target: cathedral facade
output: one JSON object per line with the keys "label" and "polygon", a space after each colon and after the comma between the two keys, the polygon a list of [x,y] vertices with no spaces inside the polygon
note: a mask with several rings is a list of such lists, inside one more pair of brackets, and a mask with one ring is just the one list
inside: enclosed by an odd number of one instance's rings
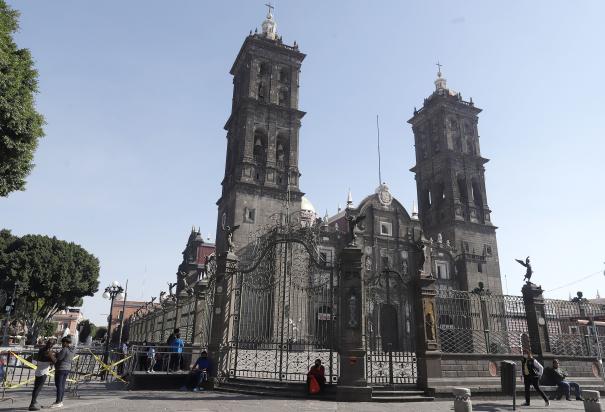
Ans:
{"label": "cathedral facade", "polygon": [[[366,269],[381,270],[387,267],[407,274],[414,260],[414,244],[423,238],[431,242],[431,274],[438,279],[440,287],[471,291],[480,286],[500,294],[501,284],[495,226],[491,222],[491,213],[487,201],[484,164],[489,161],[481,156],[477,124],[480,111],[472,101],[464,101],[460,94],[447,88],[446,81],[439,70],[434,91],[410,120],[415,141],[416,165],[410,169],[415,175],[419,208],[410,214],[401,203],[390,194],[387,184],[383,184],[356,206],[350,201],[347,205],[347,211],[366,215],[366,221],[357,228],[362,244]],[[304,197],[299,185],[301,173],[298,163],[300,126],[304,113],[298,107],[300,69],[305,56],[296,44],[287,46],[278,34],[275,20],[269,12],[260,32],[251,33],[245,40],[230,71],[233,76],[233,91],[232,112],[225,126],[227,133],[227,150],[221,198],[217,201],[218,215],[216,242],[218,254],[228,249],[226,234],[235,227],[232,238],[236,251],[245,248],[255,236],[271,225],[276,215],[299,210],[315,219],[320,219],[311,203]],[[327,237],[323,248],[335,261],[349,231],[344,218],[345,210],[335,215],[323,217],[323,222],[334,235]]]}

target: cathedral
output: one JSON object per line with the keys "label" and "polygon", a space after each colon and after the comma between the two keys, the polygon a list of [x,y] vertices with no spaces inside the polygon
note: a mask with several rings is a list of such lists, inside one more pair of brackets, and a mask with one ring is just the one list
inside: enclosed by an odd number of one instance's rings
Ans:
{"label": "cathedral", "polygon": [[435,80],[435,89],[408,121],[413,131],[417,163],[410,169],[415,174],[419,208],[410,214],[400,202],[392,196],[387,185],[383,184],[355,206],[350,195],[345,209],[333,216],[319,217],[308,196],[304,196],[299,185],[301,174],[298,163],[300,126],[305,113],[299,109],[299,74],[305,57],[297,44],[287,45],[277,31],[277,25],[270,10],[259,31],[250,34],[244,41],[230,71],[233,76],[233,94],[231,115],[226,123],[227,150],[221,196],[218,202],[218,218],[216,236],[217,253],[227,250],[226,234],[229,228],[238,228],[232,235],[232,241],[238,251],[248,245],[252,236],[271,223],[271,217],[288,209],[301,211],[327,228],[321,247],[322,254],[331,261],[337,260],[349,232],[345,217],[347,211],[366,216],[364,221],[356,229],[364,255],[364,266],[367,271],[396,270],[406,277],[415,258],[416,242],[424,238],[431,243],[431,273],[438,281],[439,287],[463,290],[473,290],[479,287],[498,293],[502,291],[495,228],[491,221],[485,182],[485,163],[489,160],[481,156],[477,126],[480,110],[472,101],[464,101],[460,94],[448,88],[440,69]]}

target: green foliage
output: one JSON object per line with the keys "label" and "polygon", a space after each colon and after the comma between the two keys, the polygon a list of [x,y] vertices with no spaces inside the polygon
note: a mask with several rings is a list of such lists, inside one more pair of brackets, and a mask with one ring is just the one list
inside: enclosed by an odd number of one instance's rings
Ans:
{"label": "green foliage", "polygon": [[79,340],[81,343],[85,343],[88,337],[89,336],[90,336],[94,337],[97,329],[96,325],[91,322],[88,320],[82,320],[84,321],[80,322],[78,326],[79,330]]}
{"label": "green foliage", "polygon": [[18,48],[12,37],[18,29],[18,21],[19,13],[8,6],[4,0],[0,0],[0,196],[6,196],[11,192],[17,190],[25,190],[25,179],[33,167],[33,156],[39,140],[44,134],[43,129],[44,119],[35,109],[34,94],[38,91],[37,74],[29,50]]}
{"label": "green foliage", "polygon": [[58,326],[57,322],[46,322],[41,329],[41,335],[45,337],[49,337],[54,336]]}
{"label": "green foliage", "polygon": [[95,340],[102,340],[105,336],[107,332],[107,328],[105,327],[98,327],[96,330],[96,331],[93,338]]}
{"label": "green foliage", "polygon": [[59,240],[55,237],[36,235],[26,235],[20,238],[12,236],[9,231],[0,231],[0,288],[11,291],[15,282],[19,282],[16,301],[16,316],[26,322],[30,332],[30,340],[35,339],[40,328],[46,322],[58,311],[71,306],[81,306],[83,296],[93,296],[98,288],[99,260],[76,243]]}

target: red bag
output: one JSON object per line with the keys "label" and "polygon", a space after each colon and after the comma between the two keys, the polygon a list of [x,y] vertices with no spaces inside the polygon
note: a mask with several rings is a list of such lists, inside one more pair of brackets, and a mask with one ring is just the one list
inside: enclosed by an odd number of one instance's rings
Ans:
{"label": "red bag", "polygon": [[313,394],[318,394],[320,391],[320,386],[315,376],[314,375],[310,375],[309,384],[309,393],[315,395]]}

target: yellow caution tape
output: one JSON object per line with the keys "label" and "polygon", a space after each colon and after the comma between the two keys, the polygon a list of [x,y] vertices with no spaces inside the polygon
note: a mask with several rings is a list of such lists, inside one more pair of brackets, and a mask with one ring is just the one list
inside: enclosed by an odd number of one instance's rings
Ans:
{"label": "yellow caution tape", "polygon": [[132,355],[124,358],[118,361],[111,364],[106,364],[96,355],[91,351],[89,350],[91,354],[101,366],[101,368],[112,374],[116,379],[124,383],[126,383],[126,381],[121,378],[113,369],[118,365],[132,357]]}
{"label": "yellow caution tape", "polygon": [[[11,351],[10,350],[10,354],[30,369],[36,370],[38,367],[21,356]],[[20,387],[29,384],[35,380],[35,376],[23,382],[15,384],[8,382],[4,382],[4,386],[8,389],[12,389]],[[50,369],[47,375],[54,376],[54,369]],[[73,379],[68,378],[67,381],[71,383],[75,383],[78,381]]]}

